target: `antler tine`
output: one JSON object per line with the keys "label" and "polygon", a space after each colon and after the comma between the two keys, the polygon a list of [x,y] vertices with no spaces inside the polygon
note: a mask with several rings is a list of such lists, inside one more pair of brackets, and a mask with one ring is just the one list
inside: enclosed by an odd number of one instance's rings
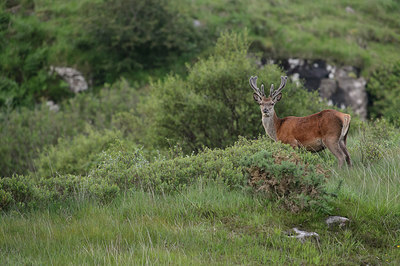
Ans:
{"label": "antler tine", "polygon": [[[281,91],[286,85],[287,81],[287,76],[281,76],[281,83],[278,89],[274,91],[271,97],[271,98],[275,98]],[[272,89],[272,86],[271,87]]]}
{"label": "antler tine", "polygon": [[[257,81],[258,77],[256,76],[252,76],[249,80],[250,85],[256,94],[257,94],[261,97],[265,95],[264,94],[262,90],[261,92],[257,87]],[[262,89],[263,91],[263,87],[262,85]]]}
{"label": "antler tine", "polygon": [[265,95],[264,88],[264,84],[262,84],[261,87],[261,92],[263,96]]}
{"label": "antler tine", "polygon": [[272,84],[271,83],[270,92],[269,96],[271,97],[273,95],[274,89],[274,85]]}
{"label": "antler tine", "polygon": [[278,91],[280,91],[285,87],[287,80],[288,77],[286,76],[281,76],[281,83],[278,89]]}

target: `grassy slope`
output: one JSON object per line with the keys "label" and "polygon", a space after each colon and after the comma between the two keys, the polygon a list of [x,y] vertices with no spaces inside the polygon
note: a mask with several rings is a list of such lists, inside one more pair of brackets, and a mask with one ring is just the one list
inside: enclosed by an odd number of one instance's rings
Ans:
{"label": "grassy slope", "polygon": [[[395,246],[399,243],[399,233],[392,231],[400,221],[387,214],[383,219],[362,210],[363,214],[360,218],[354,211],[357,204],[346,203],[340,206],[341,214],[351,218],[353,222],[348,230],[330,231],[323,222],[323,217],[308,213],[300,215],[289,214],[270,205],[260,198],[233,191],[228,191],[224,186],[199,184],[180,194],[159,196],[138,192],[130,193],[107,206],[100,206],[88,203],[74,204],[67,207],[55,208],[47,212],[37,212],[29,214],[21,214],[13,213],[3,216],[0,231],[0,256],[4,262],[12,264],[99,264],[143,264],[147,263],[200,264],[268,264],[272,263],[345,264],[400,262],[400,249]],[[294,226],[314,230],[320,234],[321,241],[302,244],[295,239],[287,238],[286,231]],[[370,219],[363,219],[367,214],[371,215]]]}
{"label": "grassy slope", "polygon": [[[355,65],[363,69],[366,76],[372,70],[384,64],[400,60],[400,55],[397,51],[400,46],[400,21],[398,17],[400,6],[398,2],[390,0],[358,0],[322,1],[304,0],[306,1],[286,0],[273,1],[255,0],[248,1],[242,0],[233,1],[225,0],[214,1],[206,0],[188,1],[191,8],[185,8],[186,12],[191,12],[194,18],[198,19],[211,33],[229,30],[241,31],[246,27],[252,36],[252,40],[257,41],[254,46],[266,52],[267,56],[276,58],[287,57],[297,57],[313,59],[324,59],[337,64]],[[54,63],[74,65],[70,52],[74,37],[78,34],[81,27],[80,10],[87,2],[99,2],[99,0],[71,1],[62,1],[36,0],[35,5],[36,15],[45,23],[47,27],[56,37],[52,47],[52,59]],[[156,71],[152,74],[161,75],[169,70]],[[182,72],[182,68],[177,66],[171,66],[174,70]],[[355,13],[346,12],[346,7],[351,7]],[[137,79],[143,76],[134,74]],[[183,59],[178,65],[184,65]]]}
{"label": "grassy slope", "polygon": [[[334,63],[354,65],[365,69],[365,73],[383,64],[399,60],[400,56],[396,51],[400,45],[400,21],[398,17],[400,10],[400,4],[395,1],[365,1],[361,0],[343,1],[315,1],[311,0],[301,1],[290,0],[272,1],[255,0],[249,1],[238,0],[233,3],[227,0],[215,1],[203,0],[197,1],[199,10],[199,18],[204,20],[206,24],[225,29],[227,27],[237,30],[247,27],[255,40],[259,41],[259,45],[266,51],[268,56],[277,57],[297,57],[313,59],[325,59]],[[354,13],[346,12],[346,7],[353,7]]]}
{"label": "grassy slope", "polygon": [[[378,264],[389,262],[395,265],[400,262],[400,172],[400,153],[398,148],[389,149],[380,160],[374,162],[367,167],[363,165],[359,145],[363,143],[362,136],[355,133],[349,140],[349,149],[354,162],[354,168],[339,170],[332,167],[332,176],[328,181],[328,186],[334,189],[342,179],[343,184],[332,214],[349,217],[352,222],[346,230],[331,230],[323,223],[326,216],[310,212],[291,214],[259,196],[228,189],[224,185],[202,180],[181,192],[169,194],[146,193],[142,191],[131,191],[121,196],[108,205],[100,205],[86,201],[70,202],[60,205],[49,206],[46,210],[19,213],[14,211],[0,215],[0,257],[5,263],[62,264],[129,264],[133,263],[214,264],[302,264]],[[315,231],[322,237],[319,243],[311,241],[304,244],[287,237],[286,232],[294,227]],[[321,154],[328,166],[335,162],[332,155],[326,152]]]}
{"label": "grassy slope", "polygon": [[[389,150],[384,158],[367,167],[362,165],[357,136],[349,142],[349,149],[355,163],[354,169],[340,171],[333,168],[333,177],[328,181],[331,187],[336,186],[339,180],[343,180],[343,189],[338,199],[335,214],[347,216],[353,221],[349,229],[337,232],[329,231],[323,222],[323,217],[308,212],[298,216],[285,212],[259,198],[236,191],[228,191],[224,186],[199,184],[179,194],[167,195],[154,195],[138,191],[122,196],[109,205],[99,205],[88,202],[74,202],[60,206],[51,206],[48,211],[41,210],[30,213],[4,212],[0,217],[0,263],[20,264],[24,263],[43,264],[78,264],[177,263],[186,264],[193,263],[214,264],[218,263],[265,264],[271,263],[378,264],[389,262],[395,265],[400,262],[400,203],[400,150]],[[275,54],[314,58],[322,57],[342,63],[360,65],[372,69],[377,66],[400,58],[396,49],[399,45],[399,30],[398,9],[383,7],[391,1],[384,1],[382,5],[376,5],[377,1],[338,1],[329,5],[310,1],[276,1],[270,4],[260,0],[249,1],[247,6],[243,0],[234,5],[227,1],[213,1],[201,0],[198,9],[200,19],[211,25],[222,28],[228,25],[234,29],[248,27],[254,39],[259,40],[268,51]],[[73,20],[76,8],[69,5],[63,6],[60,1],[35,1],[43,15],[49,8],[65,16],[53,16],[48,25],[56,31],[58,26]],[[287,238],[284,232],[294,226],[315,231],[321,235],[322,242],[301,244],[295,240]],[[53,55],[61,54],[68,48],[67,41],[69,30],[59,33]],[[343,10],[347,5],[352,6],[357,13],[349,14]],[[333,157],[327,153],[321,155],[331,162]],[[64,9],[71,9],[71,13],[65,13]]]}

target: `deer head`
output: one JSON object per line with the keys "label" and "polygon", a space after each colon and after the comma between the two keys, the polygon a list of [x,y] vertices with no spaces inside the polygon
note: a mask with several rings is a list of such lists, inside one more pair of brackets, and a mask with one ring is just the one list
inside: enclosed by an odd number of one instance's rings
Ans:
{"label": "deer head", "polygon": [[274,112],[274,105],[281,99],[282,95],[281,91],[285,87],[287,80],[287,76],[281,76],[281,83],[278,89],[274,91],[274,86],[272,83],[270,90],[270,92],[268,98],[266,96],[264,90],[264,85],[262,84],[260,90],[257,86],[257,76],[253,77],[253,75],[249,80],[250,85],[254,91],[254,92],[253,96],[255,101],[260,105],[260,109],[263,117],[269,117],[273,116]]}

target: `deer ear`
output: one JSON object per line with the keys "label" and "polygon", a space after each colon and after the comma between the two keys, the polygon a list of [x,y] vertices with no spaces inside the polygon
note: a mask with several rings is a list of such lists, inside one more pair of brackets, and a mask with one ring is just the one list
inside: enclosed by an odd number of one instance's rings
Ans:
{"label": "deer ear", "polygon": [[275,97],[274,102],[276,102],[280,101],[281,97],[282,97],[282,93],[280,93]]}
{"label": "deer ear", "polygon": [[258,94],[254,93],[253,96],[254,100],[258,103],[261,103],[262,99],[261,98]]}

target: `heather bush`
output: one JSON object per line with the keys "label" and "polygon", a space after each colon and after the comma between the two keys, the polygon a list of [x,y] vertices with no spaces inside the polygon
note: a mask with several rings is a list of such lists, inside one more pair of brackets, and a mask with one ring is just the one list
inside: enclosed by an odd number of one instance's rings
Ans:
{"label": "heather bush", "polygon": [[19,207],[23,207],[30,206],[34,203],[36,203],[36,199],[38,198],[39,194],[37,187],[35,187],[34,182],[30,177],[23,176],[15,175],[11,177],[0,178],[0,197],[1,195],[0,204],[0,210],[9,208],[10,206],[15,205]]}
{"label": "heather bush", "polygon": [[[267,150],[263,150],[251,155],[243,158],[242,163],[245,167],[249,175],[249,183],[256,192],[265,194],[270,200],[277,201],[282,204],[285,208],[293,212],[298,212],[302,210],[314,210],[320,212],[327,212],[330,210],[329,201],[330,194],[326,190],[325,185],[326,181],[324,173],[321,167],[304,163],[297,154],[293,153],[290,157],[284,157],[279,153],[273,153]],[[321,168],[318,172],[317,167]]]}

